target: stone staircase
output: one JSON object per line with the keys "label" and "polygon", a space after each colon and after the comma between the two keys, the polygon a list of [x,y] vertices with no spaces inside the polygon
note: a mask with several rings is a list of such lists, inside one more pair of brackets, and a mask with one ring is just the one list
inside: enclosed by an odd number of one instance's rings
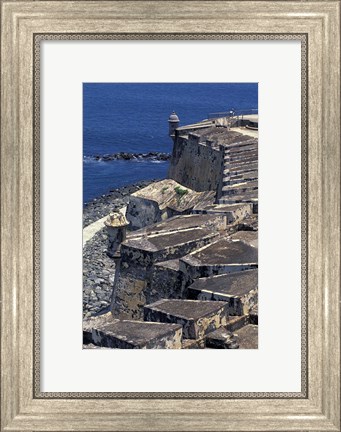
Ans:
{"label": "stone staircase", "polygon": [[224,165],[222,175],[223,176],[221,193],[217,203],[221,204],[250,203],[253,207],[253,213],[258,212],[258,139],[251,139],[224,146]]}

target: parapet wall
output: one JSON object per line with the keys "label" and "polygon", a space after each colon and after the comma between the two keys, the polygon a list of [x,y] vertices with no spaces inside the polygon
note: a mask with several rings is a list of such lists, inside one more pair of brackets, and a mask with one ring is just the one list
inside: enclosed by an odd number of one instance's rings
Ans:
{"label": "parapet wall", "polygon": [[224,152],[203,143],[199,143],[200,137],[192,133],[187,137],[178,136],[174,144],[173,149],[168,177],[187,187],[197,191],[217,190],[218,185],[220,181],[220,176],[223,164]]}

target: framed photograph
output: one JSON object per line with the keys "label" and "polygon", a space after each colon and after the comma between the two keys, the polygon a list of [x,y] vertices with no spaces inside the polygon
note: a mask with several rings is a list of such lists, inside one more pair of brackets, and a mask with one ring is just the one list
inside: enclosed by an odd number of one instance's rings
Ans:
{"label": "framed photograph", "polygon": [[1,92],[1,430],[147,431],[340,430],[340,2],[226,1],[114,1],[80,2],[50,1],[2,1]]}

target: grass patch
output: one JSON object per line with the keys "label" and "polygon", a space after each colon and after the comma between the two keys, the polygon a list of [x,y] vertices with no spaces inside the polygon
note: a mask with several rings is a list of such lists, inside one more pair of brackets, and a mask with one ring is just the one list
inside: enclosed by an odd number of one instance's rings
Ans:
{"label": "grass patch", "polygon": [[181,199],[181,198],[189,193],[190,192],[186,189],[184,189],[179,186],[178,186],[174,188],[174,190],[177,194],[178,198],[179,203]]}

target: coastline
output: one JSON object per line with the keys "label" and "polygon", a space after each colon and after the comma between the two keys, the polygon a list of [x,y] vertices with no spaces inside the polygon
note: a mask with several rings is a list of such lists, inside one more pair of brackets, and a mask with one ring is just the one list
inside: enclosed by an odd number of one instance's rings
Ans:
{"label": "coastline", "polygon": [[[115,268],[114,261],[107,256],[107,234],[104,226],[83,246],[83,318],[86,318],[107,312],[109,308],[110,304],[115,272]],[[108,215],[111,211],[120,209],[128,204],[130,195],[136,191],[145,187],[152,183],[159,181],[159,179],[146,180],[122,187],[113,189],[107,194],[103,195],[83,205],[83,228],[84,228],[104,217]]]}

